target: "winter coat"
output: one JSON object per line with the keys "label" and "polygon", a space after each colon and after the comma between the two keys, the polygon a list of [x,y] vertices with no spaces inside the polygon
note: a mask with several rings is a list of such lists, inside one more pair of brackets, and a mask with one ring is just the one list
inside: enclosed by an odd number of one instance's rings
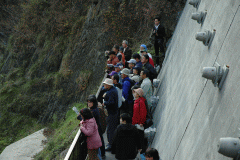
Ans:
{"label": "winter coat", "polygon": [[98,131],[101,136],[103,133],[100,121],[100,113],[97,105],[95,105],[89,109],[91,110],[94,117],[96,121],[98,127]]}
{"label": "winter coat", "polygon": [[120,124],[115,131],[112,147],[112,153],[115,154],[116,159],[135,159],[136,156],[138,151],[136,150],[141,149],[140,136],[138,131],[135,126],[134,126],[130,124]]}
{"label": "winter coat", "polygon": [[122,57],[122,56],[120,52],[118,52],[117,55],[118,58],[121,63]]}
{"label": "winter coat", "polygon": [[145,103],[145,98],[141,97],[140,97],[134,101],[133,112],[132,123],[133,125],[138,124],[145,124],[146,119],[147,111]]}
{"label": "winter coat", "polygon": [[107,91],[103,86],[97,98],[97,101],[101,103],[102,105],[103,101],[103,96],[106,91],[107,93]]}
{"label": "winter coat", "polygon": [[103,108],[102,107],[98,107],[100,115],[100,121],[102,132],[102,134],[104,134],[106,130],[107,124],[106,119],[106,115]]}
{"label": "winter coat", "polygon": [[152,60],[153,59],[149,57],[149,62],[154,68],[154,61]]}
{"label": "winter coat", "polygon": [[121,72],[118,72],[119,78],[119,82],[122,86],[122,79]]}
{"label": "winter coat", "polygon": [[149,78],[145,78],[142,82],[140,87],[143,89],[144,97],[145,97],[147,101],[149,106],[151,106],[151,102],[152,90],[152,84]]}
{"label": "winter coat", "polygon": [[121,53],[122,57],[121,62],[123,65],[124,67],[125,65],[125,57],[124,53]]}
{"label": "winter coat", "polygon": [[135,67],[138,67],[139,69],[140,72],[143,66],[142,62],[140,61],[136,63]]}
{"label": "winter coat", "polygon": [[145,68],[143,69],[147,69],[150,73],[148,74],[150,74],[149,78],[151,79],[149,80],[152,80],[157,77],[157,73],[153,66],[148,62],[146,63],[145,63],[143,67]]}
{"label": "winter coat", "polygon": [[[103,133],[102,127],[100,126],[102,126],[100,122],[100,113],[98,107],[98,103],[96,102],[95,101],[93,107],[90,108],[91,112],[92,112],[93,116],[95,119],[98,126],[98,131],[101,136]],[[80,114],[77,118],[78,120],[82,120],[81,116]]]}
{"label": "winter coat", "polygon": [[[124,50],[123,54],[124,52],[125,57],[125,61],[129,61],[131,59],[132,55],[132,50],[128,47]],[[125,67],[126,67],[126,66],[125,65]]]}
{"label": "winter coat", "polygon": [[87,148],[90,149],[97,149],[102,146],[102,144],[100,136],[98,132],[98,128],[97,124],[95,120],[95,118],[90,118],[92,119],[88,119],[84,121],[83,120],[81,121],[82,125],[83,126],[79,129],[87,136]]}
{"label": "winter coat", "polygon": [[104,99],[104,104],[106,107],[109,115],[110,114],[115,114],[117,113],[118,105],[118,94],[117,90],[114,86],[110,88],[106,93],[106,95]]}
{"label": "winter coat", "polygon": [[127,77],[123,79],[122,82],[123,91],[122,94],[125,100],[125,102],[129,103],[129,104],[133,102],[133,98],[131,89],[132,85],[132,79],[131,81],[129,77]]}
{"label": "winter coat", "polygon": [[117,65],[118,62],[119,64],[119,60],[117,56],[115,56],[112,60],[108,61],[107,60],[107,64],[110,64]]}

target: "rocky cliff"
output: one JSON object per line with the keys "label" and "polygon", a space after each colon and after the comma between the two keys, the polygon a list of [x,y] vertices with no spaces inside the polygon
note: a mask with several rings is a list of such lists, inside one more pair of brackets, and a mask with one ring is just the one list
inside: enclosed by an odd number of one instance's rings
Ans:
{"label": "rocky cliff", "polygon": [[[15,128],[16,125],[23,127],[29,117],[42,123],[51,122],[53,115],[59,119],[64,118],[65,113],[74,102],[84,101],[89,94],[94,94],[104,74],[106,60],[104,56],[104,51],[110,49],[115,44],[121,44],[122,39],[127,39],[134,50],[138,49],[140,43],[148,43],[148,37],[151,31],[153,19],[156,15],[162,15],[162,24],[165,25],[168,37],[167,41],[171,36],[186,0],[171,1],[167,0],[158,1],[154,0],[108,0],[110,1],[98,0],[87,1],[81,0],[66,0],[62,1],[58,0],[7,0],[0,2],[0,80],[0,109],[1,114],[0,121],[2,125],[0,128],[3,137],[11,136],[11,140],[3,145],[13,141],[20,128]],[[17,118],[13,122],[10,117]]]}

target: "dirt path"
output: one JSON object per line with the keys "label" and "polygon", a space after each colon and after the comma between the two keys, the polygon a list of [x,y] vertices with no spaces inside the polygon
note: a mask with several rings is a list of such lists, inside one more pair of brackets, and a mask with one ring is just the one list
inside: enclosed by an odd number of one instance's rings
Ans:
{"label": "dirt path", "polygon": [[36,154],[43,150],[44,146],[42,142],[43,141],[47,140],[47,139],[43,134],[43,130],[45,129],[42,129],[38,131],[16,142],[6,147],[2,153],[1,152],[0,159],[3,160],[30,160],[34,159],[32,157]]}

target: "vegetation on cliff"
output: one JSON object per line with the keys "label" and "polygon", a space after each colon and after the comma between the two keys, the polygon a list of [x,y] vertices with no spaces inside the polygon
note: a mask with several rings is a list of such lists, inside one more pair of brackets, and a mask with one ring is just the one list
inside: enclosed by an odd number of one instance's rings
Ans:
{"label": "vegetation on cliff", "polygon": [[[107,1],[101,0],[31,0],[7,0],[0,2],[0,114],[0,152],[9,144],[45,126],[49,126],[51,129],[51,123],[58,121],[65,121],[67,111],[72,107],[73,103],[83,102],[88,95],[96,92],[104,74],[105,62],[104,51],[111,48],[114,44],[121,44],[122,39],[126,39],[130,42],[130,46],[135,51],[139,48],[139,44],[143,43],[147,44],[149,35],[152,28],[153,18],[157,15],[161,15],[163,24],[166,28],[168,40],[173,32],[176,25],[179,14],[184,6],[185,0],[179,0],[175,1],[169,0],[111,0]],[[69,145],[70,141],[65,142],[61,151]],[[59,151],[49,157],[53,158]],[[75,122],[70,124],[75,126]],[[55,129],[61,126],[53,127]]]}

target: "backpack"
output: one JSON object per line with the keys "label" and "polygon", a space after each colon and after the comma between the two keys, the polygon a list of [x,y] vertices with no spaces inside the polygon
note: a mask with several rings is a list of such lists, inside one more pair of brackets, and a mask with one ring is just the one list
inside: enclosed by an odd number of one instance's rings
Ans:
{"label": "backpack", "polygon": [[153,125],[152,116],[152,114],[148,106],[148,104],[146,98],[145,99],[145,105],[147,110],[146,121],[144,125],[143,124],[144,128],[144,129],[148,128]]}
{"label": "backpack", "polygon": [[129,79],[130,85],[130,89],[128,93],[129,95],[129,99],[132,99],[133,101],[134,98],[132,94],[132,90],[131,89],[135,84],[135,82],[133,80]]}

